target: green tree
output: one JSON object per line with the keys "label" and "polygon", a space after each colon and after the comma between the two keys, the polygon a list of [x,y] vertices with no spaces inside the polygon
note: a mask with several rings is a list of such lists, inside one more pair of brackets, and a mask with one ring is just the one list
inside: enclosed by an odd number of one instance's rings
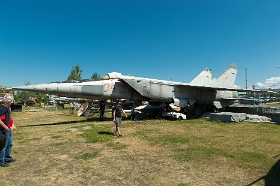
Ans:
{"label": "green tree", "polygon": [[[34,92],[24,91],[18,90],[20,91],[14,91],[14,97],[16,102],[24,103],[28,102],[29,99],[32,98],[36,97],[36,93]],[[25,84],[25,86],[30,85],[31,85],[29,81],[26,81]]]}
{"label": "green tree", "polygon": [[37,102],[47,104],[50,100],[48,95],[43,93],[37,93],[36,98]]}
{"label": "green tree", "polygon": [[24,103],[28,104],[32,104],[34,102],[30,102],[30,100],[36,100],[36,103],[42,103],[47,104],[49,101],[50,100],[47,94],[42,93],[38,93],[25,91],[15,91],[14,96],[15,99],[17,103],[21,103],[24,104]]}
{"label": "green tree", "polygon": [[100,75],[96,72],[91,76],[91,79],[96,80],[96,79],[100,79]]}
{"label": "green tree", "polygon": [[77,66],[73,67],[71,72],[70,75],[69,75],[67,80],[81,80],[82,79],[81,74],[82,76],[82,70],[81,70],[79,65],[75,65]]}

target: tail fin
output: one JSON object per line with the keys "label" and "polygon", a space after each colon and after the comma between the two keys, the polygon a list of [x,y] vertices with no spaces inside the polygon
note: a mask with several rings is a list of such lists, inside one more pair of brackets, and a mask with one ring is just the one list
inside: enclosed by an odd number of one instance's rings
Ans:
{"label": "tail fin", "polygon": [[230,88],[234,87],[236,77],[237,73],[237,68],[236,64],[233,64],[228,68],[221,74],[217,77],[212,80],[212,85],[218,87],[223,87]]}
{"label": "tail fin", "polygon": [[195,85],[199,86],[204,85],[209,85],[211,83],[212,79],[212,74],[210,69],[207,68],[204,70],[196,77],[190,82],[191,85]]}

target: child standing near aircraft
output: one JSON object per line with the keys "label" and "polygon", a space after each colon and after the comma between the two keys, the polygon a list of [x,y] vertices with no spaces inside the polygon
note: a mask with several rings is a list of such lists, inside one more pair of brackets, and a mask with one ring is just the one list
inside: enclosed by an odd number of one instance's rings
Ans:
{"label": "child standing near aircraft", "polygon": [[115,123],[116,129],[116,133],[118,136],[122,136],[121,131],[120,133],[120,129],[122,118],[122,112],[127,118],[127,115],[123,109],[121,105],[121,103],[118,99],[117,104],[117,105],[113,107],[113,122]]}

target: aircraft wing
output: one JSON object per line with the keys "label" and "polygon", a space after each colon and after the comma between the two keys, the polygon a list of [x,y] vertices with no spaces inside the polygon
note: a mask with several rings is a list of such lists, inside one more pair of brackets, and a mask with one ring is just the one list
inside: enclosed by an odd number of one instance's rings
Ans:
{"label": "aircraft wing", "polygon": [[218,91],[227,91],[246,92],[264,92],[273,93],[273,91],[261,90],[260,89],[256,90],[251,90],[238,88],[232,87],[221,87],[206,85],[195,85],[188,83],[174,82],[170,81],[158,80],[154,80],[143,78],[125,78],[123,77],[118,80],[128,85],[133,88],[144,96],[145,94],[146,93],[142,91],[146,88],[142,88],[144,87],[151,86],[151,84],[157,84],[173,86],[189,88],[193,88],[200,89]]}
{"label": "aircraft wing", "polygon": [[257,89],[253,90],[249,89],[244,89],[236,87],[237,88],[233,87],[219,87],[215,86],[201,85],[202,86],[196,85],[192,85],[188,83],[181,83],[177,84],[173,84],[177,86],[187,87],[191,87],[201,89],[215,90],[224,91],[228,91],[245,92],[250,92],[263,93],[261,92],[270,93],[275,93],[274,91],[268,90]]}

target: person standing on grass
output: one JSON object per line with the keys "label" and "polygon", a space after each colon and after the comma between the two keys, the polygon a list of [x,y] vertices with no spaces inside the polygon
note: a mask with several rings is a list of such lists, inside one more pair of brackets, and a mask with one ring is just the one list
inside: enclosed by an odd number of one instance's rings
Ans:
{"label": "person standing on grass", "polygon": [[99,104],[100,104],[100,118],[99,116],[100,121],[103,121],[104,119],[105,108],[106,104],[105,106],[105,101],[103,100],[101,100]]}
{"label": "person standing on grass", "polygon": [[119,101],[118,99],[117,104],[118,105],[114,106],[113,111],[113,122],[115,123],[116,129],[116,133],[118,136],[122,136],[121,131],[120,133],[120,129],[122,118],[122,112],[127,118],[127,115],[123,109],[121,105],[120,99]]}
{"label": "person standing on grass", "polygon": [[[12,117],[10,115],[10,119],[8,123],[8,128],[10,129],[8,133],[6,135],[6,139],[7,139],[5,143],[5,149],[6,147],[5,153],[5,157],[4,161],[7,163],[10,163],[15,161],[16,160],[12,158],[11,155],[12,148],[13,144],[12,131],[10,130],[16,129],[16,126],[14,125]],[[5,121],[6,115],[2,115],[1,117],[0,115],[0,119],[3,123]]]}
{"label": "person standing on grass", "polygon": [[[0,165],[1,167],[5,167],[9,166],[8,163],[15,161],[11,158],[9,153],[11,149],[12,141],[12,134],[11,130],[12,124],[13,123],[10,117],[10,105],[12,104],[13,100],[13,96],[9,95],[5,95],[3,99],[3,103],[0,106],[0,115],[3,120],[0,120],[0,133],[5,135],[6,137],[5,145],[4,148],[1,149],[0,154]],[[9,126],[9,122],[10,123],[10,129]],[[9,148],[8,146],[9,144]]]}

